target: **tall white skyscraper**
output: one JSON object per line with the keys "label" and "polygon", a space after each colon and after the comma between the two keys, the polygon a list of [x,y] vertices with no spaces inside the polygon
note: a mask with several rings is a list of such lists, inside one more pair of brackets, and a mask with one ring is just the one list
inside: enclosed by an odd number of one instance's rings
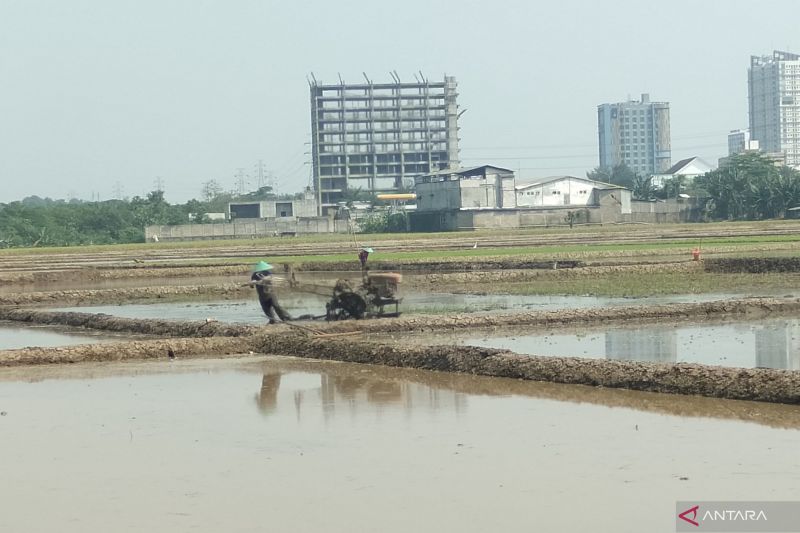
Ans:
{"label": "tall white skyscraper", "polygon": [[774,51],[772,56],[751,56],[750,66],[748,73],[750,134],[752,139],[758,141],[760,150],[769,153],[784,153],[787,166],[800,167],[800,55],[781,51]]}
{"label": "tall white skyscraper", "polygon": [[649,94],[642,94],[641,101],[633,100],[621,103],[603,104],[598,107],[598,126],[600,167],[609,168],[623,163],[636,172],[645,176],[662,173],[671,167],[670,117],[669,102],[650,102]]}

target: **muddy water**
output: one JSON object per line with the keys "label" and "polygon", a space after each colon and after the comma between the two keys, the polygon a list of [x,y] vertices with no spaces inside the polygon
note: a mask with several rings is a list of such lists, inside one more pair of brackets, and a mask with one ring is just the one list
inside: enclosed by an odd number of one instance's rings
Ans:
{"label": "muddy water", "polygon": [[114,365],[77,365],[65,368],[0,372],[0,431],[3,437],[0,531],[104,532],[109,531],[253,531],[401,532],[674,531],[673,502],[692,496],[724,500],[796,500],[800,466],[796,450],[800,435],[800,408],[636,393],[351,365],[267,359],[256,364],[207,361]]}
{"label": "muddy water", "polygon": [[641,298],[621,298],[586,296],[534,295],[486,294],[466,294],[406,292],[403,301],[404,307],[410,312],[483,312],[516,310],[523,311],[542,311],[579,308],[606,307],[610,306],[651,305],[673,303],[693,303],[720,300],[741,297],[741,295],[718,293],[675,295]]}
{"label": "muddy water", "polygon": [[119,337],[92,335],[77,333],[61,329],[44,328],[35,326],[19,327],[15,324],[5,323],[0,322],[0,349],[14,349],[33,346],[44,347],[62,346],[103,342],[107,342],[120,339]]}
{"label": "muddy water", "polygon": [[[224,322],[247,324],[262,324],[267,321],[256,297],[254,297],[246,300],[220,300],[188,303],[184,302],[87,306],[64,308],[58,310],[92,313],[102,313],[125,318],[156,318],[174,320],[203,320],[211,318]],[[308,315],[324,315],[326,299],[322,296],[294,293],[280,297],[280,304],[293,316]]]}
{"label": "muddy water", "polygon": [[[54,282],[44,282],[0,284],[0,294],[62,290],[89,290],[168,286],[208,285],[213,286],[238,282],[247,283],[248,275],[216,275],[214,276],[174,277],[139,277],[92,280],[79,279]],[[353,280],[359,276],[351,272],[334,272],[302,272],[302,281],[310,283],[330,283],[331,287],[337,278],[344,277]],[[280,277],[284,273],[278,273]]]}
{"label": "muddy water", "polygon": [[[401,312],[426,314],[464,312],[477,313],[485,312],[551,310],[672,303],[716,301],[734,297],[729,294],[678,295],[653,298],[610,298],[571,296],[474,295],[404,291]],[[160,318],[180,320],[199,320],[214,318],[220,321],[235,323],[260,324],[265,320],[256,298],[252,297],[244,300],[219,300],[195,302],[177,302],[142,304],[105,305],[59,308],[58,310],[108,314],[128,318]],[[305,293],[285,291],[281,294],[280,302],[293,316],[306,315],[324,315],[327,298],[323,296]]]}
{"label": "muddy water", "polygon": [[491,332],[457,335],[425,336],[424,342],[447,343],[506,349],[522,354],[546,356],[599,358],[667,363],[686,362],[735,367],[752,368],[757,367],[800,370],[800,319],[773,319],[767,320],[729,323],[698,326],[681,324],[627,328],[592,328],[579,331],[538,331],[526,333],[522,327],[512,331],[499,330]]}

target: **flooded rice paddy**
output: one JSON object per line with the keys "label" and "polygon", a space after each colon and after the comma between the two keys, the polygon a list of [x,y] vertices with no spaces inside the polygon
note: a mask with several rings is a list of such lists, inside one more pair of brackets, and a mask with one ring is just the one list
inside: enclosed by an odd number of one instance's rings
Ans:
{"label": "flooded rice paddy", "polygon": [[107,335],[99,335],[83,332],[77,332],[64,329],[48,328],[33,326],[20,327],[15,323],[0,323],[0,350],[16,349],[33,346],[44,347],[51,347],[93,343],[115,341],[121,338]]}
{"label": "flooded rice paddy", "polygon": [[177,361],[0,370],[0,430],[3,436],[0,530],[81,532],[108,531],[271,531],[386,532],[674,531],[674,501],[694,497],[721,500],[795,500],[800,479],[800,411],[799,407],[609,390],[347,364],[264,358],[258,361]]}
{"label": "flooded rice paddy", "polygon": [[406,342],[463,345],[507,349],[517,353],[538,356],[571,357],[664,363],[677,363],[684,362],[744,368],[766,368],[800,370],[800,319],[769,319],[731,322],[720,324],[686,324],[642,325],[635,327],[595,327],[578,330],[560,329],[556,331],[528,330],[524,328],[505,329],[457,334],[426,334],[419,337],[392,335],[399,342],[401,338]]}
{"label": "flooded rice paddy", "polygon": [[[513,311],[539,311],[679,303],[692,303],[722,300],[736,297],[730,294],[679,295],[645,298],[615,298],[587,296],[499,295],[480,295],[405,291],[401,307],[401,312],[430,314],[459,312],[478,313]],[[251,324],[264,324],[265,318],[254,295],[248,299],[174,302],[66,307],[57,310],[107,314],[120,317],[143,319],[152,318],[182,320],[201,320],[212,318],[224,322]],[[319,316],[325,314],[325,304],[328,298],[320,295],[287,291],[280,296],[280,303],[292,316],[309,315]]]}

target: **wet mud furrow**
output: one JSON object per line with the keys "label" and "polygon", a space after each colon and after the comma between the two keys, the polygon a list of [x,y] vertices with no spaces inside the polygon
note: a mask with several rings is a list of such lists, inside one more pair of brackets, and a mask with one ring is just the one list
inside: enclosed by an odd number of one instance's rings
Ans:
{"label": "wet mud furrow", "polygon": [[365,333],[388,333],[460,330],[515,326],[579,326],[643,323],[665,320],[681,321],[685,320],[700,321],[730,316],[758,316],[792,314],[800,311],[800,298],[742,298],[710,302],[596,308],[570,309],[547,311],[521,312],[485,315],[471,314],[439,315],[435,316],[411,315],[397,318],[339,322],[328,324],[325,331],[336,332],[361,331]]}
{"label": "wet mud furrow", "polygon": [[229,355],[252,353],[254,337],[218,337],[216,338],[188,338],[162,339],[99,344],[88,344],[65,347],[47,348],[34,347],[12,350],[0,350],[0,367],[51,364],[67,364],[85,362],[108,362],[129,360],[158,359],[169,361],[171,352],[176,358]]}
{"label": "wet mud furrow", "polygon": [[575,358],[525,356],[506,350],[468,346],[411,346],[364,341],[357,338],[318,337],[282,326],[256,334],[236,337],[178,338],[107,344],[96,344],[57,348],[34,348],[0,351],[0,366],[7,366],[159,358],[167,359],[170,349],[178,357],[193,357],[215,354],[261,353],[429,370],[547,382],[665,393],[791,404],[800,403],[800,372],[768,369],[742,369],[689,364],[668,364]]}
{"label": "wet mud furrow", "polygon": [[[594,308],[488,314],[405,315],[397,318],[306,323],[315,330],[326,333],[362,332],[371,334],[413,332],[455,331],[473,329],[486,329],[519,326],[541,327],[560,326],[581,326],[646,323],[662,320],[681,321],[694,321],[715,320],[731,316],[763,317],[769,315],[793,314],[800,311],[800,298],[742,298],[709,302]],[[0,307],[0,320],[44,324],[56,324],[108,331],[180,336],[237,336],[253,334],[260,329],[255,326],[239,325],[216,322],[183,321],[123,318],[104,314],[50,311]],[[289,325],[275,325],[266,327],[275,332],[288,331]]]}
{"label": "wet mud furrow", "polygon": [[759,257],[755,258],[715,258],[704,261],[704,269],[709,272],[724,273],[757,273],[780,272],[800,272],[800,257]]}
{"label": "wet mud furrow", "polygon": [[241,283],[227,283],[214,285],[187,285],[101,289],[78,289],[0,294],[0,306],[17,305],[69,305],[115,303],[187,297],[205,297],[209,296],[220,297],[237,297],[246,295],[253,291]]}
{"label": "wet mud furrow", "polygon": [[351,342],[269,335],[258,338],[255,344],[257,351],[320,359],[462,373],[569,384],[583,385],[675,394],[696,395],[721,398],[793,404],[800,403],[800,372],[768,369],[741,369],[688,364],[668,364],[574,358],[538,357],[522,356],[506,350],[464,346],[393,346],[362,342]]}
{"label": "wet mud furrow", "polygon": [[259,331],[258,327],[217,322],[197,321],[184,321],[145,319],[132,319],[103,314],[72,312],[53,312],[37,310],[4,308],[0,308],[0,320],[43,325],[60,325],[93,330],[175,337],[238,337],[251,335]]}

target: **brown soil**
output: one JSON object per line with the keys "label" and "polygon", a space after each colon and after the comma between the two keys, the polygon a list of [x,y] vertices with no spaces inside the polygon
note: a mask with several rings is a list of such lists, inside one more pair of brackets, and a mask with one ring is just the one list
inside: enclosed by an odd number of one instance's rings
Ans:
{"label": "brown soil", "polygon": [[0,320],[4,320],[43,325],[59,325],[103,331],[121,332],[176,337],[239,337],[251,335],[258,331],[258,327],[252,326],[229,324],[212,321],[179,321],[144,319],[133,319],[117,317],[105,314],[84,313],[76,312],[51,312],[35,310],[0,308]]}
{"label": "brown soil", "polygon": [[142,301],[165,299],[176,299],[190,297],[242,297],[251,293],[251,288],[241,283],[227,283],[215,285],[185,285],[104,289],[77,289],[0,294],[0,306],[19,305],[48,305],[53,306],[80,305]]}
{"label": "brown soil", "polygon": [[169,360],[168,354],[171,349],[176,357],[199,357],[203,356],[253,353],[253,337],[220,337],[218,338],[184,338],[151,340],[96,344],[51,348],[40,348],[36,347],[13,350],[0,350],[0,366],[14,366],[52,364],[65,364],[82,362],[115,361],[153,359]]}
{"label": "brown soil", "polygon": [[[487,292],[492,283],[522,282],[543,279],[565,281],[587,276],[612,274],[668,272],[678,274],[682,272],[692,272],[703,267],[699,262],[593,266],[561,268],[561,262],[557,262],[558,268],[553,270],[553,262],[547,269],[535,268],[518,269],[520,262],[511,261],[497,263],[494,270],[474,270],[466,272],[446,271],[439,273],[423,273],[406,276],[403,281],[403,287],[414,289],[477,293]],[[252,291],[243,283],[232,282],[201,285],[173,285],[103,289],[74,289],[47,291],[31,291],[0,294],[0,305],[41,305],[50,306],[83,305],[143,301],[166,299],[170,300],[203,297],[234,298],[248,297]],[[247,273],[243,271],[235,274],[244,280]],[[304,281],[302,272],[297,272],[298,280]],[[204,269],[202,274],[208,275],[210,269]],[[352,271],[351,276],[356,277],[358,273]],[[192,269],[180,269],[185,273]]]}
{"label": "brown soil", "polygon": [[87,361],[108,361],[160,357],[166,358],[169,348],[179,357],[218,353],[241,353],[251,351],[265,353],[511,378],[658,392],[784,403],[800,403],[800,372],[765,369],[740,369],[687,364],[663,364],[591,359],[522,356],[506,350],[461,346],[413,346],[364,341],[355,336],[337,337],[331,334],[351,332],[389,332],[471,328],[515,324],[592,324],[615,321],[717,317],[729,314],[761,314],[798,311],[800,299],[744,299],[700,304],[682,304],[625,308],[559,311],[488,316],[413,317],[394,320],[355,321],[314,325],[314,329],[299,330],[289,324],[258,328],[214,323],[124,319],[105,315],[0,309],[0,318],[25,322],[68,325],[100,330],[180,337],[175,339],[53,348],[30,348],[0,352],[0,366]]}
{"label": "brown soil", "polygon": [[779,272],[800,272],[800,257],[765,257],[761,258],[715,258],[704,261],[704,267],[706,271],[724,273],[756,273]]}
{"label": "brown soil", "polygon": [[520,356],[511,351],[467,346],[393,346],[362,342],[349,342],[303,338],[300,342],[293,336],[263,335],[255,342],[259,352],[266,353],[277,353],[317,359],[364,363],[530,380],[629,389],[634,390],[795,404],[800,403],[800,372],[766,369],[741,369],[689,364],[666,364],[594,359]]}
{"label": "brown soil", "polygon": [[361,331],[365,333],[386,333],[440,331],[517,326],[587,326],[605,324],[629,324],[633,322],[645,323],[662,320],[686,320],[701,321],[705,319],[739,315],[751,317],[782,314],[793,314],[800,310],[800,298],[743,298],[712,302],[633,306],[508,313],[485,315],[465,314],[428,316],[422,315],[405,315],[395,319],[384,319],[338,322],[327,325],[325,330],[329,332]]}

